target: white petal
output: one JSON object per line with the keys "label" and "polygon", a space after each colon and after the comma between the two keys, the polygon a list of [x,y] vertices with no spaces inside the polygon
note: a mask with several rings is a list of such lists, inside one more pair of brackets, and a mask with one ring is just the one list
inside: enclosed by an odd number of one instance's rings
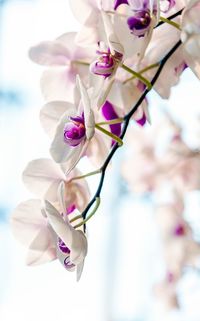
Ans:
{"label": "white petal", "polygon": [[49,69],[43,72],[40,83],[42,93],[46,101],[53,101],[57,100],[62,101],[73,102],[73,92],[75,84],[75,80],[76,70],[68,66],[61,66],[57,67],[52,67]]}
{"label": "white petal", "polygon": [[29,53],[29,57],[35,62],[42,65],[65,65],[69,63],[69,53],[65,46],[64,46],[58,42],[54,41],[44,41],[46,42],[42,42],[35,46],[30,49]]}
{"label": "white petal", "polygon": [[15,237],[23,244],[27,246],[29,245],[38,234],[40,232],[41,228],[43,229],[46,225],[47,222],[44,216],[42,215],[41,210],[41,201],[39,200],[32,199],[27,201],[26,201],[19,204],[16,208],[12,214],[11,219],[11,225],[12,231]]}
{"label": "white petal", "polygon": [[58,197],[59,203],[61,207],[62,213],[66,214],[64,213],[66,213],[66,203],[65,198],[66,200],[65,193],[65,186],[64,182],[61,182],[58,189]]}
{"label": "white petal", "polygon": [[56,234],[57,234],[70,250],[70,261],[75,264],[78,264],[83,261],[87,253],[87,240],[85,236],[82,231],[76,230],[71,226],[69,222],[65,222],[58,211],[47,201],[45,201],[45,209],[50,223]]}
{"label": "white petal", "polygon": [[52,101],[52,102],[45,104],[42,108],[40,112],[40,119],[42,126],[46,132],[52,138],[55,134],[55,130],[62,115],[67,112],[70,116],[73,112],[74,108],[73,104],[61,101]]}
{"label": "white petal", "polygon": [[95,125],[94,114],[91,108],[91,102],[88,94],[86,89],[83,84],[79,76],[77,76],[77,85],[80,91],[81,97],[81,99],[83,106],[84,115],[86,132],[86,136],[88,140],[92,138],[94,134],[94,129]]}
{"label": "white petal", "polygon": [[45,211],[51,226],[55,232],[61,239],[66,245],[70,250],[71,248],[72,241],[73,235],[73,229],[69,222],[65,222],[61,215],[57,210],[51,203],[46,200],[45,202],[44,200],[45,206]]}
{"label": "white petal", "polygon": [[[77,145],[79,146],[73,147],[69,146],[68,144],[64,142],[64,128],[65,124],[69,121],[68,116],[69,118],[69,113],[65,113],[61,118],[59,123],[56,129],[56,132],[50,148],[50,151],[51,155],[55,162],[60,163],[66,162],[75,155],[79,154],[81,152],[83,144]],[[76,110],[74,110],[74,113],[70,115],[72,116],[76,116]]]}
{"label": "white petal", "polygon": [[48,231],[46,228],[40,230],[40,231],[36,237],[32,242],[29,247],[29,249],[26,261],[27,265],[31,265],[32,266],[41,264],[52,261],[53,260],[57,258],[55,243],[55,241],[52,236]]}
{"label": "white petal", "polygon": [[111,22],[109,15],[103,11],[101,11],[102,17],[104,24],[104,26],[107,38],[108,44],[112,54],[114,55],[116,51],[117,52],[122,54],[124,53],[124,49],[122,45],[120,44],[119,40],[114,31],[114,28]]}
{"label": "white petal", "polygon": [[41,198],[45,197],[47,199],[52,202],[56,201],[57,197],[57,193],[58,187],[61,181],[65,179],[65,175],[58,164],[57,164],[50,159],[38,159],[30,162],[25,169],[22,176],[24,183],[28,190],[36,195]]}

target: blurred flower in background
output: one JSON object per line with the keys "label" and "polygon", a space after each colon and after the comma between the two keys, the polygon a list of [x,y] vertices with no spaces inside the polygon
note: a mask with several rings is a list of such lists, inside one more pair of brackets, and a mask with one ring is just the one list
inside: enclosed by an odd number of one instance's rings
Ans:
{"label": "blurred flower in background", "polygon": [[[199,216],[200,211],[198,174],[199,170],[199,83],[188,69],[181,77],[179,86],[173,88],[169,101],[162,101],[155,91],[148,96],[150,112],[153,123],[140,130],[136,125],[131,128],[123,148],[118,152],[106,177],[105,189],[102,196],[102,207],[89,225],[88,233],[90,239],[89,250],[82,278],[79,283],[59,265],[58,261],[35,268],[26,267],[24,263],[25,251],[13,238],[10,231],[9,220],[10,215],[17,203],[33,196],[26,191],[21,181],[21,174],[29,160],[48,156],[48,138],[43,134],[38,117],[43,101],[39,87],[41,68],[28,59],[28,49],[43,40],[54,40],[59,34],[79,30],[79,25],[72,16],[68,2],[63,0],[1,0],[0,5],[0,143],[1,150],[0,167],[0,251],[1,265],[0,282],[1,286],[0,299],[0,320],[5,321],[17,320],[24,321],[43,320],[104,321],[199,321],[200,314],[199,303],[200,297],[199,254],[200,231]],[[94,169],[84,158],[79,165],[86,172]],[[96,177],[90,177],[88,181],[92,191],[97,184]]]}

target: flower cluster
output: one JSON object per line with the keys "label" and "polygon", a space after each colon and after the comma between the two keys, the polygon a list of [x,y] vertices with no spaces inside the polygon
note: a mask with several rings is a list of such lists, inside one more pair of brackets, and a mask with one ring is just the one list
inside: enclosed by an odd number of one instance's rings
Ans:
{"label": "flower cluster", "polygon": [[[185,215],[185,208],[186,198],[189,192],[200,190],[200,155],[199,150],[194,150],[184,142],[182,128],[173,120],[168,115],[163,122],[150,133],[134,129],[129,133],[127,143],[129,154],[129,159],[125,159],[122,165],[122,175],[128,183],[131,192],[139,194],[150,193],[154,198],[154,212],[162,244],[162,251],[166,266],[164,279],[154,287],[155,296],[162,302],[167,309],[179,308],[179,302],[177,296],[177,286],[186,268],[194,268],[198,269],[198,264],[200,256],[200,243],[196,240],[194,232]],[[163,135],[163,130],[167,135],[166,143],[162,151],[158,152],[159,142],[155,138]],[[126,170],[130,168],[129,163],[136,169],[133,174]]]}
{"label": "flower cluster", "polygon": [[[200,79],[199,59],[200,27],[198,16],[200,12],[200,1],[191,0],[188,4],[181,0],[100,0],[69,0],[72,12],[83,28],[77,33],[66,33],[54,40],[41,42],[30,49],[29,56],[35,62],[46,67],[41,78],[41,88],[45,101],[40,113],[41,124],[51,141],[49,151],[52,159],[36,159],[29,163],[23,173],[23,180],[28,189],[38,197],[20,204],[13,213],[11,220],[13,231],[17,238],[28,247],[27,263],[33,265],[39,264],[58,258],[67,270],[76,270],[79,280],[87,251],[86,222],[93,215],[99,204],[101,191],[107,166],[116,151],[122,144],[129,122],[134,120],[140,128],[150,121],[147,94],[153,87],[162,98],[169,98],[171,87],[177,84],[183,71],[189,66]],[[150,150],[143,160],[148,180],[137,181],[138,170],[132,172],[136,179],[136,188],[154,188],[159,179],[159,174],[165,164],[157,165]],[[87,182],[76,166],[82,157],[87,157],[97,169],[93,174],[100,173],[101,177],[97,191],[91,201]],[[92,213],[88,214],[94,202],[96,205]],[[187,164],[183,164],[177,170],[181,171]],[[172,173],[173,179],[178,180],[177,176]]]}

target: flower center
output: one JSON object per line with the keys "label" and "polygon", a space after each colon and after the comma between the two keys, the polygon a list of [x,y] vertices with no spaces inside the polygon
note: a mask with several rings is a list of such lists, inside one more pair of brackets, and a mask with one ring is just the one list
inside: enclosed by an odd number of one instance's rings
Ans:
{"label": "flower center", "polygon": [[70,260],[70,251],[69,249],[63,241],[58,237],[58,241],[57,245],[59,250],[64,254],[68,254],[67,255],[64,260],[64,265],[66,269],[70,269],[74,267],[75,266]]}
{"label": "flower center", "polygon": [[59,249],[62,253],[69,254],[70,254],[70,250],[69,249],[63,241],[58,237],[58,244],[57,244]]}
{"label": "flower center", "polygon": [[185,234],[185,229],[184,225],[180,223],[181,224],[179,224],[175,227],[174,232],[173,234],[178,237],[186,235]]}
{"label": "flower center", "polygon": [[122,60],[122,54],[116,52],[114,55],[112,55],[109,48],[107,49],[109,50],[105,51],[98,50],[97,53],[100,56],[95,61],[91,63],[90,67],[90,71],[95,74],[100,75],[105,77],[109,77],[114,71],[117,63]]}
{"label": "flower center", "polygon": [[64,133],[63,131],[64,138],[64,142],[69,145],[73,147],[74,147],[80,144],[85,138],[85,130],[84,117],[76,116],[78,117],[70,117],[71,122],[66,123],[64,127]]}
{"label": "flower center", "polygon": [[135,12],[134,16],[132,16],[127,19],[127,23],[132,34],[133,34],[136,36],[140,37],[144,36],[146,32],[149,28],[151,22],[151,18],[149,10],[139,10]]}

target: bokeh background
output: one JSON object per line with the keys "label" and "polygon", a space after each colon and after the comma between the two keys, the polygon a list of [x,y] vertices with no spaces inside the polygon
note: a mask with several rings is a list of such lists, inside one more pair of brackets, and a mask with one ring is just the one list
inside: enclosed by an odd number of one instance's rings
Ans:
{"label": "bokeh background", "polygon": [[[200,276],[198,271],[188,270],[182,279],[178,288],[178,294],[180,309],[163,312],[152,292],[152,285],[162,277],[164,265],[158,232],[154,216],[151,196],[147,195],[141,197],[131,194],[120,173],[120,168],[126,154],[126,147],[120,150],[116,156],[106,178],[101,208],[89,224],[89,251],[81,281],[76,283],[74,274],[66,272],[57,261],[35,268],[25,266],[25,250],[13,239],[9,225],[9,218],[16,204],[31,197],[21,182],[21,173],[29,160],[48,156],[48,140],[40,126],[38,115],[43,102],[39,86],[41,68],[30,61],[27,53],[30,46],[40,41],[53,39],[67,31],[77,31],[80,27],[71,14],[67,0],[0,0],[0,156],[0,321],[33,321],[37,320],[62,321],[200,321]],[[153,92],[149,97],[151,114],[153,121],[152,127],[157,125],[164,110],[168,110],[177,121],[184,127],[185,139],[192,147],[198,145],[198,120],[200,84],[188,69],[181,77],[181,81],[178,87],[173,88],[170,101],[163,101]],[[197,239],[200,234],[200,204],[199,191],[190,194],[186,203],[187,218],[196,228]],[[87,179],[93,192],[97,182],[95,177]],[[83,159],[79,168],[90,170],[89,164]]]}

